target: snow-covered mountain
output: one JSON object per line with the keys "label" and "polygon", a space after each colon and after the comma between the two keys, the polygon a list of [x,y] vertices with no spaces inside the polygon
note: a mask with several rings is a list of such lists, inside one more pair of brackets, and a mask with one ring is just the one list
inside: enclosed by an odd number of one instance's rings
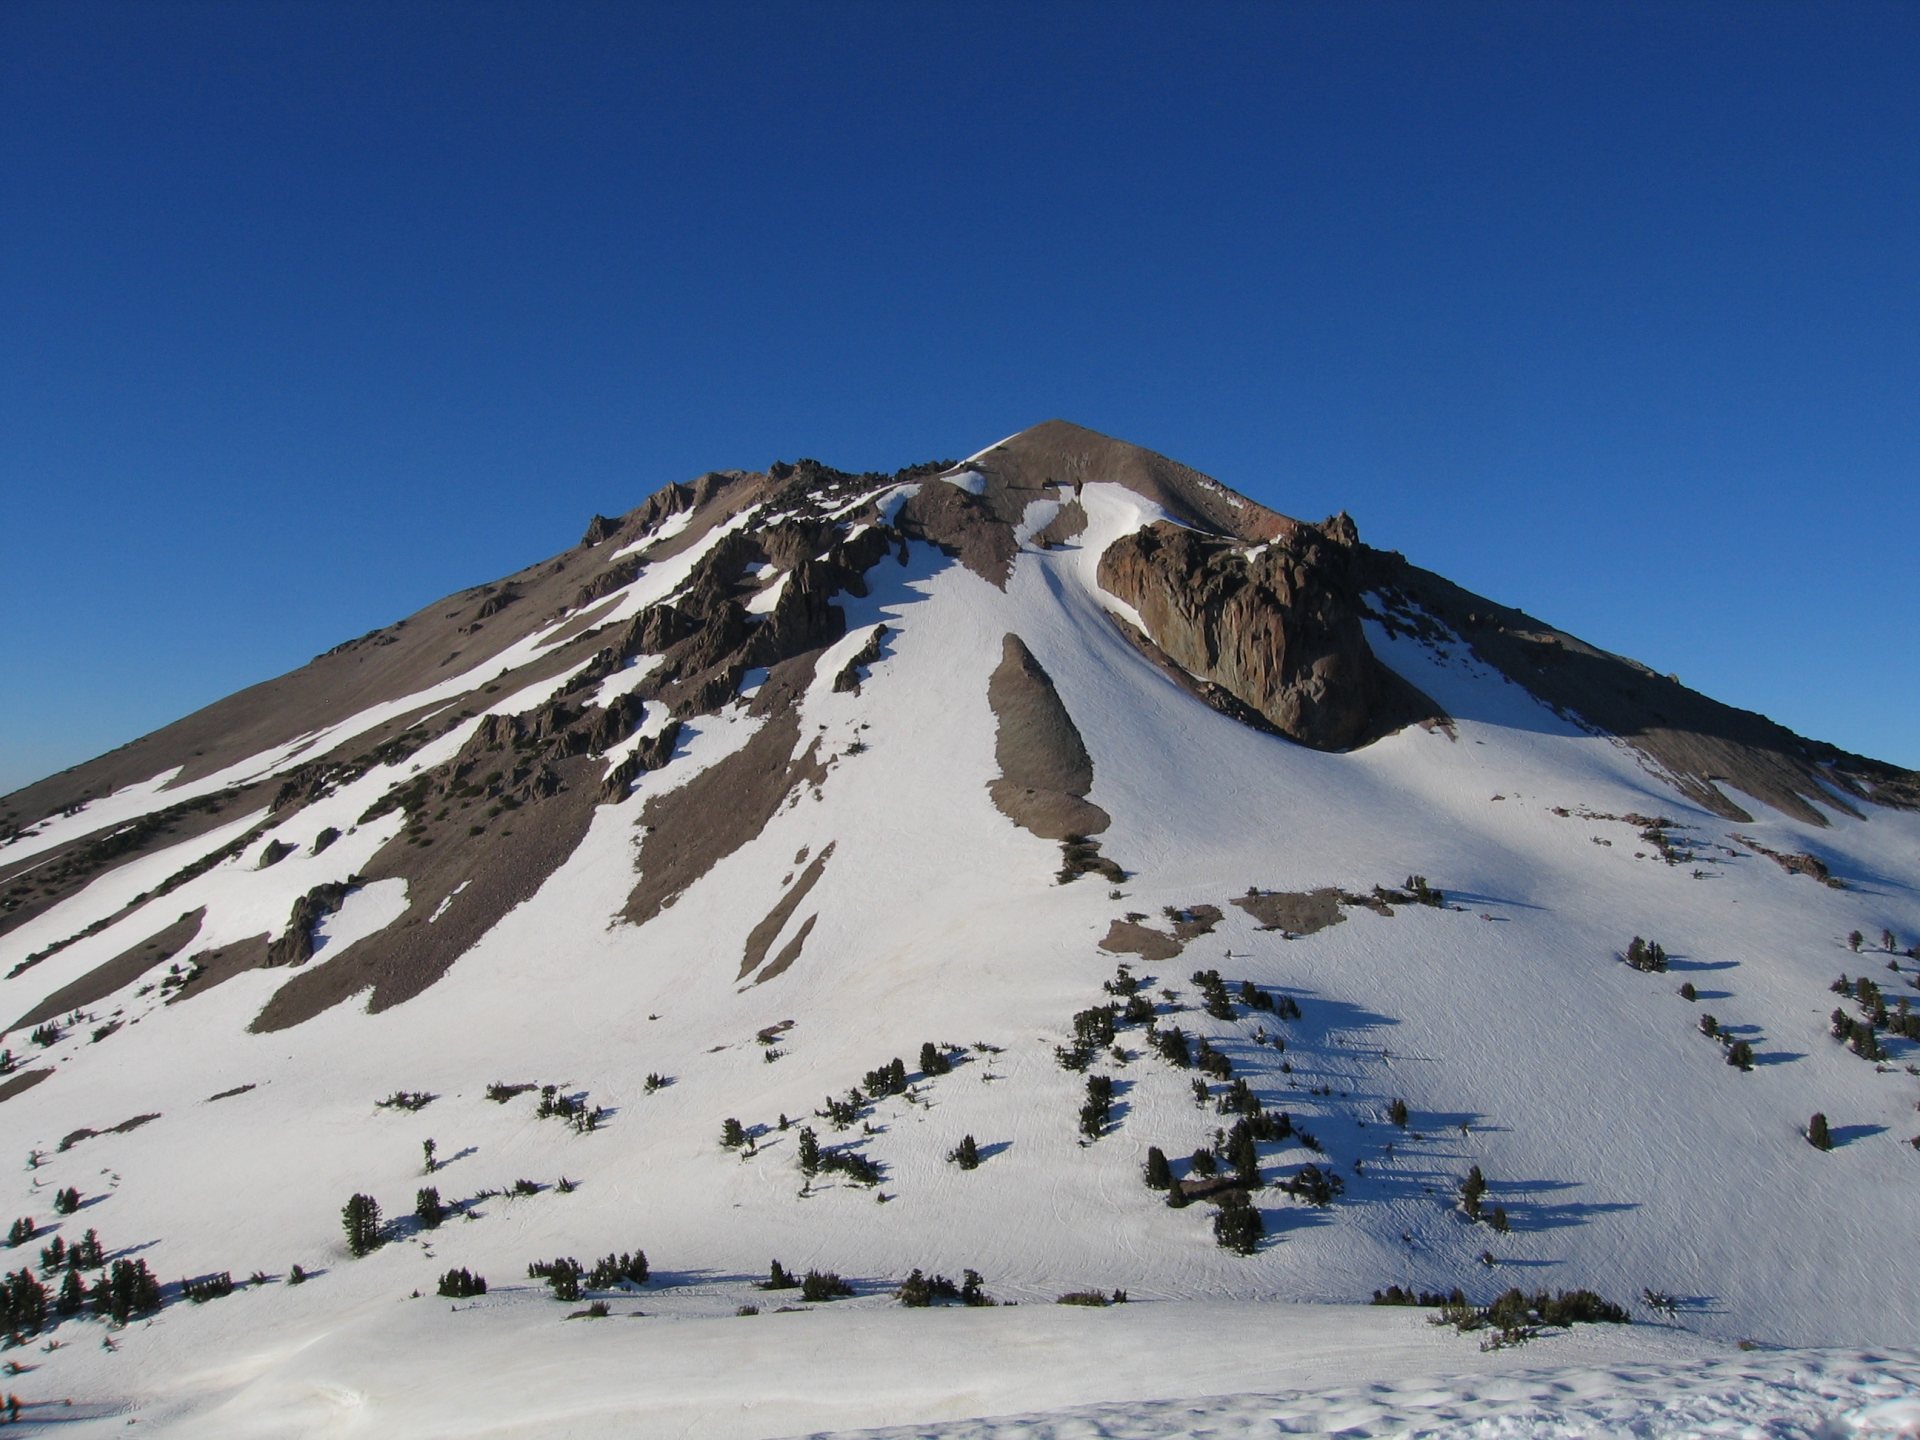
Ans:
{"label": "snow-covered mountain", "polygon": [[[553,1318],[528,1262],[645,1250],[654,1272],[644,1291],[600,1275],[602,1296],[676,1294],[685,1313],[731,1316],[773,1257],[884,1293],[917,1266],[1029,1301],[1085,1289],[1145,1299],[1364,1302],[1375,1290],[1591,1289],[1708,1341],[1912,1346],[1920,1320],[1904,1274],[1920,1170],[1920,1016],[1920,777],[1798,737],[1365,545],[1348,517],[1300,523],[1150,451],[1049,421],[957,463],[854,476],[808,461],[670,485],[561,555],[454,597],[0,803],[0,989],[10,1213],[34,1221],[16,1256],[55,1289],[69,1267],[32,1262],[96,1229],[105,1258],[145,1261],[169,1303],[106,1349],[67,1320],[19,1393],[158,1405],[177,1387],[195,1420],[325,1334],[401,1334],[383,1312],[457,1267],[490,1277],[490,1295],[405,1336],[436,1354]],[[384,1208],[378,1249],[350,1257],[341,1208],[359,1194]],[[175,1282],[226,1272],[238,1294],[185,1304]],[[436,1227],[413,1216],[429,1185],[447,1212]]]}

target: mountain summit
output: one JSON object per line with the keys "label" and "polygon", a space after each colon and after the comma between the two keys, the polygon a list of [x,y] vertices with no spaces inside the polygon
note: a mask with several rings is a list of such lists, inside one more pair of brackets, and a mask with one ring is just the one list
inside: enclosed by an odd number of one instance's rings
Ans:
{"label": "mountain summit", "polygon": [[[561,555],[456,595],[0,803],[0,1001],[10,1025],[0,1116],[28,1167],[12,1180],[22,1216],[70,1186],[99,1234],[171,1277],[326,1269],[325,1285],[246,1301],[264,1348],[461,1267],[505,1281],[551,1256],[644,1246],[683,1278],[754,1275],[769,1257],[867,1279],[978,1269],[1004,1294],[1046,1297],[1077,1285],[1156,1296],[1364,1300],[1377,1289],[1580,1288],[1669,1298],[1703,1334],[1875,1344],[1912,1331],[1899,1265],[1913,1195],[1920,777],[1798,737],[1365,544],[1352,518],[1291,519],[1151,451],[1052,420],[962,460],[856,475],[808,459],[670,484]],[[343,1245],[341,1204],[371,1194],[394,1216],[427,1184],[461,1224],[389,1224],[365,1259]],[[140,1346],[158,1366],[195,1332],[169,1310]]]}

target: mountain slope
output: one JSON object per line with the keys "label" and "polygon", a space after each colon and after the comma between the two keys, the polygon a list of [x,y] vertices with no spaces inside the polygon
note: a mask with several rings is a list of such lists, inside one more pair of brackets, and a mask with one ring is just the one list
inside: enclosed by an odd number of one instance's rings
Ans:
{"label": "mountain slope", "polygon": [[[956,465],[856,477],[807,462],[670,487],[553,560],[449,601],[4,802],[16,834],[0,851],[0,1000],[15,1018],[0,1110],[17,1150],[40,1156],[13,1180],[15,1211],[51,1224],[49,1193],[72,1184],[87,1203],[58,1233],[93,1227],[162,1276],[324,1268],[321,1283],[169,1309],[113,1356],[52,1360],[74,1385],[127,1395],[233,1325],[262,1356],[468,1266],[507,1290],[534,1260],[645,1247],[669,1289],[732,1297],[774,1256],[881,1284],[914,1268],[982,1271],[995,1293],[1035,1299],[1085,1285],[1149,1296],[1355,1301],[1384,1286],[1667,1291],[1704,1336],[1879,1345],[1913,1333],[1898,1266],[1915,1175],[1913,1041],[1897,1033],[1917,961],[1878,942],[1920,937],[1920,827],[1913,776],[1795,738],[1362,545],[1351,521],[1294,522],[1151,453],[1052,421]],[[1212,1217],[1231,1198],[1236,1122],[1250,1123],[1265,1237],[1249,1256],[1216,1245]],[[1888,1007],[1878,1066],[1830,1037],[1838,973],[1875,980]],[[374,1255],[346,1257],[339,1208],[362,1191],[402,1218]],[[800,1126],[879,1174],[800,1170]],[[1507,1229],[1467,1219],[1457,1189],[1477,1165]],[[1178,1209],[1141,1182],[1149,1145],[1194,1199]],[[428,1183],[461,1218],[429,1231],[404,1218]],[[1621,963],[1636,934],[1665,947],[1664,974]],[[1839,1143],[1823,1153],[1800,1134],[1819,1110]],[[964,1171],[946,1157],[969,1134],[984,1160]]]}

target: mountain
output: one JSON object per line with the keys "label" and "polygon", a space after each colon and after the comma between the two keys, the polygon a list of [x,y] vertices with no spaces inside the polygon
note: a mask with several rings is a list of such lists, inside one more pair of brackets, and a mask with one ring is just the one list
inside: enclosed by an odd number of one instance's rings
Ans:
{"label": "mountain", "polygon": [[[40,1364],[39,1391],[152,1406],[192,1370],[194,1414],[324,1334],[345,1334],[459,1266],[493,1282],[420,1345],[459,1346],[462,1324],[532,1325],[544,1290],[528,1262],[646,1250],[649,1286],[598,1285],[730,1316],[773,1256],[883,1294],[916,1266],[1028,1300],[1123,1288],[1133,1299],[1363,1302],[1376,1290],[1591,1289],[1712,1343],[1911,1344],[1903,1261],[1915,1184],[1920,776],[1798,737],[1363,543],[1353,519],[1293,520],[1155,453],[1054,420],[960,461],[857,476],[808,460],[670,484],[561,555],[461,593],[0,803],[0,1002],[10,1023],[0,1117],[21,1160],[10,1198],[41,1244],[98,1229],[106,1256],[149,1263],[169,1303],[111,1350],[69,1345]],[[356,1193],[385,1207],[379,1249],[351,1258],[340,1214]],[[223,1273],[266,1278],[194,1306],[173,1283]],[[436,1228],[413,1218],[415,1192],[431,1184],[449,1214]],[[1144,1183],[1150,1146],[1165,1154],[1171,1192]],[[209,1345],[249,1358],[198,1370]],[[803,1127],[823,1161],[803,1172]]]}

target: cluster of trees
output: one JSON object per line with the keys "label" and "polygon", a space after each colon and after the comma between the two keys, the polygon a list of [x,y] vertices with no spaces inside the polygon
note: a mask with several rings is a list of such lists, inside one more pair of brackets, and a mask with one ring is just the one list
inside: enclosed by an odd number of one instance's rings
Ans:
{"label": "cluster of trees", "polygon": [[894,1293],[902,1305],[911,1308],[925,1308],[940,1302],[955,1302],[974,1307],[991,1306],[994,1302],[984,1291],[982,1277],[972,1269],[965,1270],[962,1283],[957,1285],[942,1274],[928,1276],[916,1267]]}
{"label": "cluster of trees", "polygon": [[540,1086],[540,1100],[535,1112],[538,1118],[557,1118],[567,1122],[577,1134],[585,1134],[597,1130],[608,1114],[605,1108],[593,1104],[585,1091],[576,1096],[559,1094],[555,1085],[548,1084]]}
{"label": "cluster of trees", "polygon": [[1649,973],[1665,972],[1668,968],[1668,956],[1659,942],[1649,942],[1637,935],[1631,938],[1624,957],[1627,964],[1637,970]]}
{"label": "cluster of trees", "polygon": [[[50,1311],[69,1318],[90,1304],[96,1314],[119,1325],[160,1308],[161,1287],[143,1259],[117,1259],[90,1288],[75,1267],[67,1269],[57,1295],[50,1300],[46,1286],[27,1268],[10,1274],[0,1286],[0,1325],[15,1344],[44,1327]],[[231,1277],[224,1274],[197,1283],[207,1289],[197,1294],[191,1282],[184,1289],[189,1298],[202,1299],[232,1292]],[[75,1245],[69,1255],[82,1249]]]}
{"label": "cluster of trees", "polygon": [[181,1292],[183,1297],[197,1304],[229,1295],[236,1289],[230,1273],[224,1271],[196,1279],[182,1279]]}
{"label": "cluster of trees", "polygon": [[1104,1133],[1110,1123],[1114,1096],[1114,1083],[1111,1076],[1100,1074],[1089,1074],[1086,1081],[1086,1097],[1080,1109],[1079,1120],[1081,1133],[1089,1139],[1096,1139]]}
{"label": "cluster of trees", "polygon": [[480,1296],[487,1293],[487,1283],[484,1277],[474,1273],[462,1266],[447,1271],[440,1279],[437,1290],[440,1296],[454,1299]]}

